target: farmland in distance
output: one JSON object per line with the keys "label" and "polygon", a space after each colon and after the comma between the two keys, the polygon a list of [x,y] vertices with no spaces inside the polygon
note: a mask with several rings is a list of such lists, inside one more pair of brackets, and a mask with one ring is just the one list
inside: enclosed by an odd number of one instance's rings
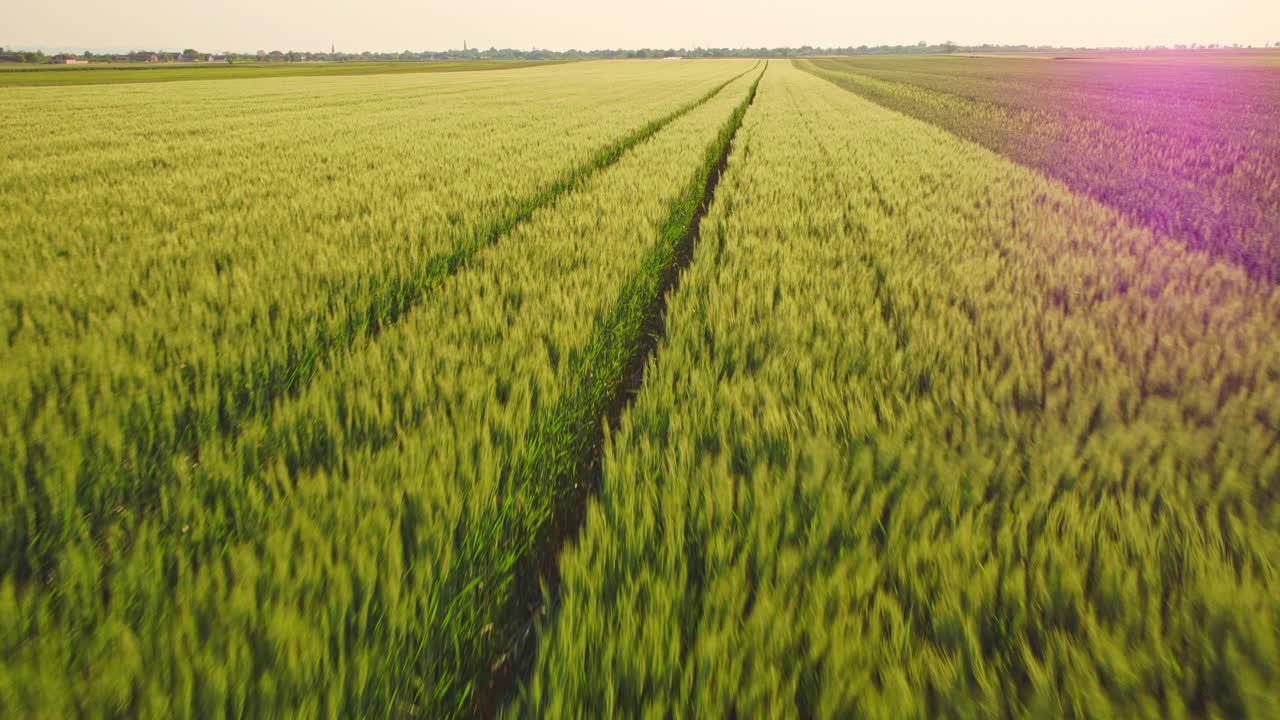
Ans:
{"label": "farmland in distance", "polygon": [[883,105],[940,126],[1063,181],[1073,189],[1117,209],[1138,222],[1193,249],[1223,255],[1273,283],[1280,280],[1280,196],[1273,184],[1280,170],[1280,95],[1275,54],[1228,53],[1189,57],[1172,54],[1133,58],[1101,54],[1028,59],[944,57],[869,59],[818,59],[801,66]]}
{"label": "farmland in distance", "polygon": [[1272,717],[1280,715],[1280,267],[1280,160],[1271,126],[1280,116],[1280,63],[1262,55],[1160,59],[861,58],[588,62],[445,72],[0,88],[0,111],[46,120],[0,126],[0,605],[0,716],[353,716]]}
{"label": "farmland in distance", "polygon": [[0,66],[0,86],[55,86],[165,82],[218,79],[244,79],[282,77],[377,75],[496,70],[507,70],[532,66],[553,64],[560,61],[470,60],[469,61],[385,62],[248,63],[168,64],[155,65],[124,63],[58,66]]}

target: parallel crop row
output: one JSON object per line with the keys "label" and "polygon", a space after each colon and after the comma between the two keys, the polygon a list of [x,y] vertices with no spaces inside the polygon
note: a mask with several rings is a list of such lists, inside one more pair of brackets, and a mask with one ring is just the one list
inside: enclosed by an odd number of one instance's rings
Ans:
{"label": "parallel crop row", "polygon": [[[99,533],[107,515],[118,507],[151,513],[161,493],[208,453],[208,446],[236,436],[351,347],[390,325],[476,253],[679,116],[716,94],[742,63],[671,72],[559,67],[469,81],[370,78],[355,86],[261,84],[265,98],[246,95],[243,83],[199,85],[181,91],[137,89],[86,126],[89,102],[102,99],[101,92],[60,90],[25,97],[75,130],[68,139],[37,130],[7,132],[0,142],[18,157],[0,208],[6,266],[0,277],[0,297],[10,322],[1,378],[0,496],[10,500],[0,512],[0,571],[28,579],[48,571],[61,544],[79,535]],[[135,120],[129,109],[151,107],[160,91],[177,116],[161,131]],[[227,130],[226,123],[249,117],[245,126]]]}
{"label": "parallel crop row", "polygon": [[879,108],[806,73],[781,65],[766,74],[703,227],[703,242],[668,309],[665,334],[638,396],[606,450],[602,493],[579,542],[561,559],[559,599],[540,635],[537,665],[511,714],[541,717],[779,717],[1271,717],[1280,712],[1280,510],[1274,490],[1280,477],[1280,292],[1232,267],[1159,241],[1103,206],[943,131]]}
{"label": "parallel crop row", "polygon": [[[53,567],[33,581],[0,579],[0,705],[68,713],[95,708],[152,716],[235,715],[442,715],[461,709],[504,648],[531,589],[512,586],[541,545],[565,481],[535,459],[545,446],[557,460],[582,454],[556,429],[572,418],[574,432],[599,430],[585,419],[617,383],[599,373],[613,373],[668,247],[683,231],[709,172],[754,80],[742,76],[582,181],[470,258],[467,270],[444,277],[436,294],[358,348],[334,356],[301,391],[276,403],[274,410],[202,445],[199,459],[172,467],[173,482],[156,485],[154,501],[142,508],[126,503],[93,520],[100,530],[63,538]],[[750,65],[716,67],[722,81]]]}
{"label": "parallel crop row", "polygon": [[1252,275],[1280,283],[1280,134],[1273,130],[1280,122],[1280,97],[1276,93],[1276,71],[1263,62],[1244,64],[1227,59],[1168,60],[1164,62],[1116,59],[1073,62],[1002,58],[900,58],[892,59],[821,59],[801,66],[888,107],[941,126],[1065,182],[1074,191],[1084,193],[1161,234],[1239,264]]}

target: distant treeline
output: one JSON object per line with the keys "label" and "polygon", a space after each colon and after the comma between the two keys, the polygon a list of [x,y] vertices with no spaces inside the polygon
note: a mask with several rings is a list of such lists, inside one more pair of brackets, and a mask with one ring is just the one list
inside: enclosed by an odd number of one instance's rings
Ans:
{"label": "distant treeline", "polygon": [[131,62],[212,62],[226,63],[249,62],[435,61],[484,60],[555,60],[683,57],[690,58],[726,58],[737,57],[764,58],[833,55],[892,55],[917,54],[1051,52],[1106,49],[1135,51],[1240,48],[1248,47],[1242,45],[1198,44],[1125,48],[1073,48],[1042,45],[961,45],[951,42],[932,44],[922,41],[911,45],[892,45],[832,47],[716,48],[658,48],[555,51],[535,48],[528,50],[499,48],[438,51],[360,52],[258,51],[254,53],[209,53],[189,48],[181,52],[144,50],[125,53],[93,53],[49,55],[41,51],[0,50],[0,63]]}

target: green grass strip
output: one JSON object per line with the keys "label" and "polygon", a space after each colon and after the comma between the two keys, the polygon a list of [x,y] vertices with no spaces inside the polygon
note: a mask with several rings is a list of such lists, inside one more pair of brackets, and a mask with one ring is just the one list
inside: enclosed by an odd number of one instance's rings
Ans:
{"label": "green grass strip", "polygon": [[415,61],[288,63],[279,62],[263,63],[153,64],[137,63],[123,64],[115,63],[84,66],[22,66],[0,67],[0,86],[33,87],[61,87],[90,85],[271,78],[280,77],[322,77],[508,70],[577,61],[555,60],[524,61],[518,60],[469,60],[465,61]]}

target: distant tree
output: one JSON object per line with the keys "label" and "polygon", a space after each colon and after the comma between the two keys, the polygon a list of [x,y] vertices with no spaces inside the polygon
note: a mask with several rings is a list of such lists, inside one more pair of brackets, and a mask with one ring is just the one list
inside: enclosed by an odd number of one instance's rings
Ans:
{"label": "distant tree", "polygon": [[200,54],[197,50],[190,48],[182,50],[182,57],[189,59],[194,59]]}
{"label": "distant tree", "polygon": [[948,54],[956,52],[959,48],[957,44],[950,40],[947,40],[942,44],[943,52]]}

